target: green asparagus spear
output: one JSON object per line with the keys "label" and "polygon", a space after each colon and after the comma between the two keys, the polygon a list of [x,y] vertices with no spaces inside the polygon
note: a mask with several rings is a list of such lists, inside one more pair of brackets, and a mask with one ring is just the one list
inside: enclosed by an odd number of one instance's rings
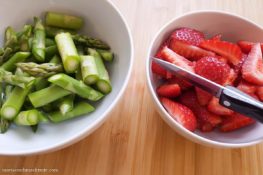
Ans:
{"label": "green asparagus spear", "polygon": [[10,72],[6,71],[5,70],[0,68],[0,82],[4,82],[9,84],[18,86],[22,88],[25,88],[28,84],[29,83],[31,82],[36,78],[32,77],[28,77],[24,76],[14,75]]}
{"label": "green asparagus spear", "polygon": [[29,99],[35,108],[43,106],[61,98],[70,94],[71,94],[71,92],[60,87],[55,85],[51,85],[53,86],[50,86],[41,90],[31,93],[28,95]]}
{"label": "green asparagus spear", "polygon": [[55,42],[53,39],[47,38],[46,37],[45,42],[46,47],[52,46],[57,44]]}
{"label": "green asparagus spear", "polygon": [[72,92],[75,93],[81,97],[94,101],[96,101],[102,98],[103,96],[104,95],[95,90],[89,86],[84,84],[82,81],[79,81],[65,74],[61,73],[59,74],[54,75],[48,79],[48,81],[54,84]]}
{"label": "green asparagus spear", "polygon": [[38,91],[45,88],[49,85],[49,83],[46,79],[42,77],[38,77],[38,79],[37,77],[34,84],[36,91]]}
{"label": "green asparagus spear", "polygon": [[32,26],[30,25],[26,25],[22,28],[24,29],[19,33],[17,35],[19,40],[20,46],[20,50],[23,51],[30,51],[31,49],[29,41],[29,39],[32,33]]}
{"label": "green asparagus spear", "polygon": [[32,48],[32,52],[35,57],[38,61],[43,62],[45,59],[45,29],[43,25],[41,20],[39,18],[35,17],[34,20],[35,25],[34,28],[34,36]]}
{"label": "green asparagus spear", "polygon": [[97,88],[102,92],[106,94],[110,92],[111,92],[112,89],[108,73],[104,65],[103,61],[98,52],[94,49],[88,48],[88,53],[95,58],[95,61],[97,69],[99,75],[99,79],[96,84]]}
{"label": "green asparagus spear", "polygon": [[0,132],[1,134],[5,133],[8,129],[10,125],[9,121],[5,119],[0,116]]}
{"label": "green asparagus spear", "polygon": [[70,34],[68,33],[61,33],[57,35],[56,34],[55,40],[57,44],[60,55],[61,56],[64,68],[67,73],[72,73],[76,72],[79,66],[80,60],[80,59],[73,41]]}
{"label": "green asparagus spear", "polygon": [[39,123],[39,115],[40,115],[38,110],[34,109],[30,109],[32,110],[23,111],[19,112],[19,113],[15,118],[14,120],[15,124],[20,125],[24,125],[28,126],[35,125]]}
{"label": "green asparagus spear", "polygon": [[109,45],[108,45],[102,41],[98,39],[89,37],[89,36],[77,34],[72,34],[72,39],[73,37],[74,42],[81,44],[87,47],[101,49],[106,49],[104,50],[110,49]]}
{"label": "green asparagus spear", "polygon": [[58,106],[60,111],[62,115],[66,115],[65,114],[73,109],[74,102],[74,98],[75,96],[76,95],[72,94],[64,97],[60,100],[59,99]]}
{"label": "green asparagus spear", "polygon": [[15,48],[15,45],[16,47],[18,41],[17,38],[16,33],[13,29],[13,28],[9,26],[9,27],[6,28],[5,35],[5,42],[4,46],[5,48],[9,47],[11,48]]}
{"label": "green asparagus spear", "polygon": [[4,49],[2,55],[0,57],[0,66],[6,59],[7,61],[7,59],[11,54],[13,50],[10,48],[8,47]]}
{"label": "green asparagus spear", "polygon": [[82,56],[80,57],[81,63],[81,71],[83,80],[85,84],[89,85],[94,84],[98,81],[99,77],[98,71],[96,66],[95,59],[93,56]]}
{"label": "green asparagus spear", "polygon": [[46,58],[50,58],[54,56],[54,55],[58,53],[58,50],[56,45],[51,46],[47,47],[45,49]]}
{"label": "green asparagus spear", "polygon": [[85,102],[80,102],[75,105],[75,106],[72,110],[63,115],[60,111],[53,112],[49,114],[49,117],[52,122],[57,123],[70,119],[86,114],[91,112],[95,110],[95,108],[89,104]]}
{"label": "green asparagus spear", "polygon": [[22,106],[24,102],[27,95],[31,89],[33,82],[30,82],[28,86],[25,88],[24,89],[19,87],[15,87],[12,91],[9,98],[6,100],[1,109],[1,113],[0,111],[1,116],[5,119],[10,120],[14,119],[17,114],[19,113]]}
{"label": "green asparagus spear", "polygon": [[13,86],[11,85],[6,85],[5,88],[4,97],[5,101],[9,98],[13,89]]}
{"label": "green asparagus spear", "polygon": [[84,22],[82,18],[74,16],[64,14],[53,12],[47,12],[45,19],[46,24],[50,26],[52,26],[64,28],[73,29],[77,30],[81,28],[83,26]]}
{"label": "green asparagus spear", "polygon": [[54,38],[57,34],[62,33],[69,33],[73,35],[74,34],[76,34],[76,32],[72,30],[65,29],[53,27],[47,26],[45,26],[45,31],[47,36],[51,38]]}
{"label": "green asparagus spear", "polygon": [[61,59],[58,55],[54,55],[50,61],[49,62],[49,63],[60,64],[61,64]]}
{"label": "green asparagus spear", "polygon": [[100,54],[104,61],[112,62],[110,61],[112,61],[114,57],[113,53],[108,50],[96,49],[99,54]]}
{"label": "green asparagus spear", "polygon": [[11,71],[15,70],[16,66],[15,64],[19,62],[22,62],[23,61],[30,56],[30,52],[16,52],[12,57],[1,66],[1,68],[7,70],[7,71]]}
{"label": "green asparagus spear", "polygon": [[24,25],[22,31],[17,32],[16,35],[19,40],[23,35],[25,35],[29,37],[32,33],[32,27],[33,29],[32,25],[26,25],[28,24]]}
{"label": "green asparagus spear", "polygon": [[16,66],[23,70],[25,72],[26,72],[31,75],[37,77],[48,77],[55,74],[63,71],[62,66],[63,65],[52,63],[45,63],[39,64],[32,62],[28,62],[26,63],[17,63]]}

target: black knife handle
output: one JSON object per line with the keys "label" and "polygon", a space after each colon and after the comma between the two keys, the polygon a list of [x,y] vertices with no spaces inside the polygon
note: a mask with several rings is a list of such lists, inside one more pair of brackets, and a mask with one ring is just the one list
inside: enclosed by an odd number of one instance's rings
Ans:
{"label": "black knife handle", "polygon": [[235,111],[246,116],[253,118],[262,123],[263,123],[263,103],[262,103],[248,95],[236,88],[231,86],[226,86],[224,90],[222,92],[219,101],[220,104],[225,107]]}

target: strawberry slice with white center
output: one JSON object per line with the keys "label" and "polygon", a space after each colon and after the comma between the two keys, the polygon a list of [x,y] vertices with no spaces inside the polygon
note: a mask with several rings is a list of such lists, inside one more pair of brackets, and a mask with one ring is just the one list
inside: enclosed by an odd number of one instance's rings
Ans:
{"label": "strawberry slice with white center", "polygon": [[173,101],[167,98],[162,98],[160,99],[163,105],[170,115],[183,126],[187,129],[191,131],[193,131],[196,129],[197,125],[196,117],[195,116],[191,110],[187,107],[179,103]]}
{"label": "strawberry slice with white center", "polygon": [[231,115],[235,112],[231,110],[226,108],[219,104],[219,99],[215,97],[213,97],[211,101],[209,103],[207,107],[208,111],[209,111],[215,114],[220,115],[225,115],[223,116],[230,115]]}
{"label": "strawberry slice with white center", "polygon": [[249,53],[247,58],[243,64],[242,69],[242,78],[249,82],[258,85],[263,85],[263,65],[262,54],[261,50],[260,43],[257,43],[253,45],[251,50]]}
{"label": "strawberry slice with white center", "polygon": [[228,61],[232,63],[233,65],[237,65],[242,57],[242,52],[238,45],[226,41],[214,40],[204,40],[200,43],[200,47],[201,47],[210,51],[212,51],[228,59]]}

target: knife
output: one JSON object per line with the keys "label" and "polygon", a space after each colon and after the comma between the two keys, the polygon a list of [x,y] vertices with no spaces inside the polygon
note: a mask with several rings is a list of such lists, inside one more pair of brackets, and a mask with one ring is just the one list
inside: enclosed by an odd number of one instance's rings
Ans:
{"label": "knife", "polygon": [[209,80],[205,78],[194,73],[184,69],[176,65],[160,59],[152,57],[153,61],[158,64],[162,67],[169,71],[176,76],[186,80],[191,83],[195,86],[200,88],[218,98],[221,105],[227,108],[254,119],[255,119],[260,122],[263,123],[263,103],[257,100],[236,88],[232,86],[227,85],[225,87]]}

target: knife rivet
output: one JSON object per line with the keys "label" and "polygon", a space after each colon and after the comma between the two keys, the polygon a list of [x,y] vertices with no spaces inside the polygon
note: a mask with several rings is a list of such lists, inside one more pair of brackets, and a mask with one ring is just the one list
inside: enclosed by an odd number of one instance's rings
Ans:
{"label": "knife rivet", "polygon": [[231,107],[231,103],[227,101],[222,102],[224,103],[224,105],[229,107],[230,105]]}

